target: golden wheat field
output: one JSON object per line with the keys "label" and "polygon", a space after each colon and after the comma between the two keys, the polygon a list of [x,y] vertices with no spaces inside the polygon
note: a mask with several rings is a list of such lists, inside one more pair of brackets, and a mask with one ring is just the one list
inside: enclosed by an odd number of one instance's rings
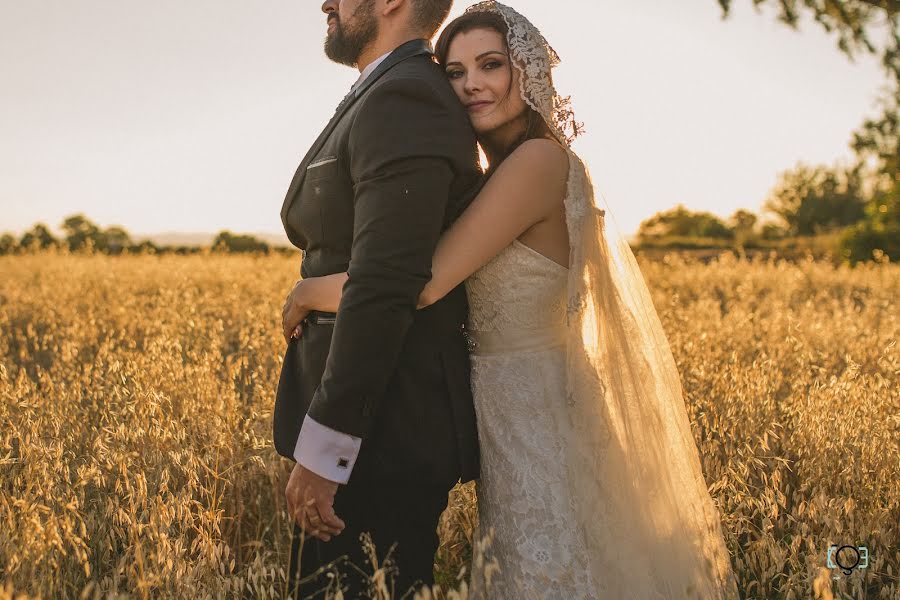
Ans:
{"label": "golden wheat field", "polygon": [[[299,259],[285,256],[84,256],[52,253],[0,259],[0,598],[175,598],[284,598],[290,531],[283,494],[289,463],[277,457],[271,445],[271,411],[284,343],[280,330],[281,305],[298,274]],[[817,262],[746,262],[731,257],[703,264],[676,259],[641,263],[680,368],[689,413],[711,493],[720,508],[728,547],[744,598],[900,598],[900,310],[900,266],[877,264],[850,269]],[[472,553],[471,537],[476,517],[472,484],[456,489],[441,524],[442,544],[436,566],[444,591],[461,585],[458,575]],[[845,577],[823,569],[830,544],[866,545],[871,556],[868,568]]]}

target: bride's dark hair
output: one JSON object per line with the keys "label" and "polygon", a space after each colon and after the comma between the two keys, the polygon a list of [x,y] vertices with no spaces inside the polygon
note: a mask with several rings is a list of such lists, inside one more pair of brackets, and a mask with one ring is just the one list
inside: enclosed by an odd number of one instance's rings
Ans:
{"label": "bride's dark hair", "polygon": [[[513,92],[512,57],[509,53],[507,37],[508,27],[502,16],[493,12],[474,11],[465,13],[448,24],[442,32],[435,46],[435,55],[441,65],[446,65],[449,49],[453,40],[457,35],[479,29],[493,30],[500,34],[504,42],[504,47],[509,57],[510,83],[503,101]],[[526,105],[525,113],[526,127],[522,135],[508,148],[504,149],[503,153],[488,170],[487,175],[493,173],[497,166],[523,143],[529,139],[552,138],[551,131],[541,115],[530,106]],[[520,78],[525,76],[520,72]]]}

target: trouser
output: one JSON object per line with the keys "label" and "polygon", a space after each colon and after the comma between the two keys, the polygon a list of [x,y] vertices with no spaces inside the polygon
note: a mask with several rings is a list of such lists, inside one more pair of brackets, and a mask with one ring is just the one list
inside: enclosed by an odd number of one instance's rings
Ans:
{"label": "trouser", "polygon": [[329,590],[333,593],[339,585],[347,599],[368,598],[371,577],[376,570],[361,540],[361,535],[368,532],[375,547],[378,566],[382,566],[390,551],[390,564],[387,570],[387,588],[395,599],[410,598],[424,585],[433,586],[433,561],[439,542],[437,531],[438,521],[448,502],[449,488],[432,484],[391,483],[351,479],[349,486],[340,486],[335,498],[334,511],[347,524],[342,533],[325,543],[309,536],[303,537],[300,529],[295,523],[292,538],[288,585],[294,599],[298,600],[307,598],[324,599]]}

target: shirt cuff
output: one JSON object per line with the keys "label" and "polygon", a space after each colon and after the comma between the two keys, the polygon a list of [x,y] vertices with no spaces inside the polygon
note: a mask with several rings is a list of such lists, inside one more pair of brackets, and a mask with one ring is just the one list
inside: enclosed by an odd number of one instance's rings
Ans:
{"label": "shirt cuff", "polygon": [[304,420],[295,448],[294,457],[301,466],[333,482],[344,484],[348,482],[363,439],[337,431],[318,423],[307,415]]}

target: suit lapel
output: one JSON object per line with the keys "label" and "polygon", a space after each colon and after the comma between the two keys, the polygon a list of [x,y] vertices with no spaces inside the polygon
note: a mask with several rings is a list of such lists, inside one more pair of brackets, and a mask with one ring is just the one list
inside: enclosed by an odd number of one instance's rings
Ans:
{"label": "suit lapel", "polygon": [[305,178],[307,168],[312,159],[316,157],[327,139],[345,114],[366,91],[382,76],[389,70],[401,62],[412,57],[424,54],[432,54],[428,40],[418,39],[405,43],[397,48],[380,64],[350,97],[348,101],[342,102],[329,122],[313,144],[296,171],[284,200],[281,212],[281,219],[289,238],[290,234],[287,219],[291,205]]}

